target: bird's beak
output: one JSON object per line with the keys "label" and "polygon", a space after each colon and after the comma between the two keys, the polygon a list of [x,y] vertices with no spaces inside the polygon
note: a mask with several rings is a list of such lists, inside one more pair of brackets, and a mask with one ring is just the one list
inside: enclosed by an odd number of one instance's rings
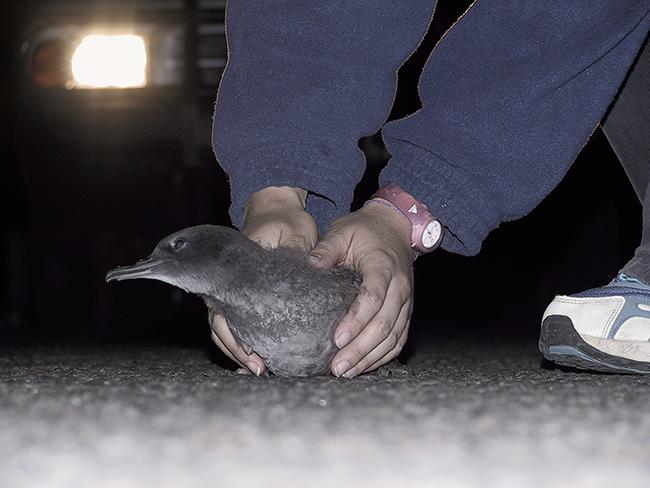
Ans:
{"label": "bird's beak", "polygon": [[128,280],[142,278],[154,278],[153,270],[165,260],[149,257],[139,261],[135,264],[130,266],[125,266],[116,268],[109,271],[106,276],[106,282]]}

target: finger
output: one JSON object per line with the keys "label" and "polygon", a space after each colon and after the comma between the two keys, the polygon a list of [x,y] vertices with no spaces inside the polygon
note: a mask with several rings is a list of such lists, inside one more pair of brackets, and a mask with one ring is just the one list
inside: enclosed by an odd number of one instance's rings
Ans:
{"label": "finger", "polygon": [[[348,312],[343,318],[337,328],[334,336],[336,345],[341,349],[345,347],[361,333],[382,307],[386,298],[387,291],[392,281],[401,286],[405,284],[401,279],[392,279],[390,272],[385,271],[388,266],[384,266],[381,260],[375,259],[377,266],[370,266],[366,264],[360,265],[359,270],[362,278],[362,282],[359,291]],[[404,295],[404,302],[408,297],[403,290],[397,289],[400,296]],[[407,284],[407,292],[410,288],[410,284]],[[402,301],[399,305],[401,309]]]}
{"label": "finger", "polygon": [[235,338],[232,334],[226,320],[223,316],[216,315],[213,320],[211,325],[213,331],[222,344],[230,353],[234,357],[235,361],[251,370],[254,374],[258,375],[263,372],[265,366],[263,360],[255,353],[248,354],[247,352]]}
{"label": "finger", "polygon": [[330,232],[314,246],[310,253],[310,260],[317,268],[327,269],[332,267],[339,263],[344,261],[350,240],[340,233]]}
{"label": "finger", "polygon": [[211,327],[216,336],[239,364],[246,367],[252,372],[258,376],[264,371],[265,367],[263,360],[256,353],[248,354],[234,337],[224,317],[220,315],[215,315],[211,323]]}
{"label": "finger", "polygon": [[397,341],[401,332],[395,329],[398,318],[404,302],[400,293],[392,281],[386,293],[386,298],[380,309],[355,338],[337,354],[332,361],[334,375],[340,376],[351,370],[355,369],[359,362],[387,338]]}
{"label": "finger", "polygon": [[407,340],[410,327],[408,324],[406,328],[403,332],[397,347],[387,355],[366,369],[366,372],[370,372],[375,370],[380,367],[388,363],[394,359],[399,356]]}
{"label": "finger", "polygon": [[344,374],[345,377],[350,378],[376,368],[391,361],[394,357],[398,355],[405,343],[407,336],[408,327],[410,316],[411,303],[407,301],[402,308],[398,317],[395,328],[387,338],[361,360],[356,367]]}
{"label": "finger", "polygon": [[208,316],[211,332],[211,337],[216,346],[230,359],[234,362],[238,364],[243,367],[237,360],[230,352],[226,347],[221,340],[215,333],[213,329],[213,322],[218,315],[209,310]]}
{"label": "finger", "polygon": [[[404,308],[398,310],[393,319],[393,328],[386,334],[386,330],[382,330],[378,327],[387,327],[391,319],[386,319],[380,318],[384,311],[380,312],[377,316],[350,346],[346,347],[339,355],[346,354],[345,359],[341,360],[335,357],[334,361],[342,361],[344,366],[346,361],[351,367],[341,375],[347,378],[351,378],[360,374],[366,370],[368,366],[372,364],[389,352],[396,346],[402,334],[405,324],[403,317],[401,323],[399,315]],[[336,369],[340,376],[343,365],[338,365]],[[376,326],[376,322],[384,325]]]}
{"label": "finger", "polygon": [[238,361],[226,347],[216,334],[211,329],[211,338],[217,347],[230,359],[237,364],[242,367],[246,367],[243,364]]}

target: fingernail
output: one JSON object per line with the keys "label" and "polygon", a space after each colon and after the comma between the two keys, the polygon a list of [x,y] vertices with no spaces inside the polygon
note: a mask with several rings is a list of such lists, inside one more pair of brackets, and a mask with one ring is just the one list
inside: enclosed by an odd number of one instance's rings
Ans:
{"label": "fingernail", "polygon": [[357,371],[356,368],[353,368],[343,374],[343,377],[346,378],[352,378],[356,376],[357,375]]}
{"label": "fingernail", "polygon": [[260,376],[261,372],[261,368],[256,363],[251,361],[246,363],[247,367],[257,376]]}
{"label": "fingernail", "polygon": [[309,259],[314,262],[319,261],[321,258],[321,256],[316,254],[310,254]]}
{"label": "fingernail", "polygon": [[335,343],[338,348],[341,349],[347,345],[350,342],[351,336],[350,332],[344,331],[337,335],[336,340],[335,338]]}
{"label": "fingernail", "polygon": [[334,372],[337,377],[343,376],[343,372],[344,373],[350,369],[350,365],[348,361],[342,361],[337,363],[334,367]]}

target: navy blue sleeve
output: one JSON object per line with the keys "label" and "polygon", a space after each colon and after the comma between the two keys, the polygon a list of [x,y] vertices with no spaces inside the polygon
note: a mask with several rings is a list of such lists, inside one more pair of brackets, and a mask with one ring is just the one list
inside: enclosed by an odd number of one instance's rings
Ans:
{"label": "navy blue sleeve", "polygon": [[213,145],[217,159],[229,176],[232,202],[230,214],[235,226],[243,225],[244,206],[251,193],[269,186],[297,186],[309,191],[308,209],[316,219],[322,232],[333,219],[349,211],[353,191],[365,168],[363,155],[357,146],[359,138],[378,131],[388,115],[394,98],[397,69],[417,46],[427,29],[436,2],[427,0],[230,0],[227,5],[226,28],[229,51],[229,60],[219,88],[213,127]]}
{"label": "navy blue sleeve", "polygon": [[525,216],[557,185],[592,133],[614,98],[648,32],[650,2],[646,0],[530,0],[488,0],[476,2],[466,15],[452,28],[433,51],[420,81],[420,92],[423,108],[412,116],[387,124],[383,131],[384,139],[393,157],[381,176],[380,182],[393,181],[427,204],[448,229],[442,245],[449,251],[469,255],[478,253],[484,237],[502,222]]}

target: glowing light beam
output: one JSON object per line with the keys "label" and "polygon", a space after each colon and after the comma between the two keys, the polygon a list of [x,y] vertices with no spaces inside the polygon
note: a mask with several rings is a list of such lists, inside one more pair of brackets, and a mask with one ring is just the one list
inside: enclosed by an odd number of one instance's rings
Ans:
{"label": "glowing light beam", "polygon": [[142,37],[133,35],[89,35],[82,40],[72,56],[72,72],[77,88],[134,88],[147,86],[147,54],[145,42]]}

